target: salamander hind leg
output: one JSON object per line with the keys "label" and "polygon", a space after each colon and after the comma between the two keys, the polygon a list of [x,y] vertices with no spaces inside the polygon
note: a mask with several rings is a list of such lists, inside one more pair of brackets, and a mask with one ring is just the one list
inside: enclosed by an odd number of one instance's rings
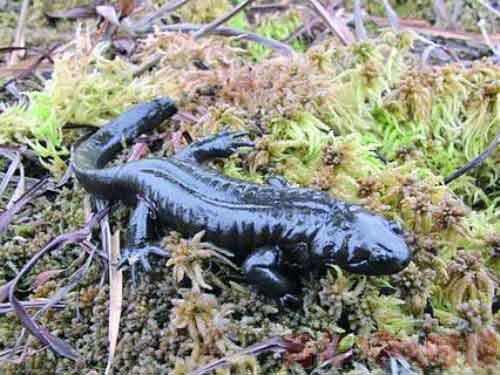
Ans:
{"label": "salamander hind leg", "polygon": [[128,243],[120,258],[118,267],[121,269],[127,266],[131,267],[132,280],[135,287],[137,278],[137,264],[140,263],[143,269],[148,272],[152,269],[148,259],[148,254],[153,254],[161,256],[168,257],[169,253],[165,250],[153,245],[152,241],[154,236],[154,231],[153,220],[155,211],[151,203],[140,197],[138,204],[129,220],[128,235]]}
{"label": "salamander hind leg", "polygon": [[270,297],[279,301],[281,305],[290,306],[297,306],[300,300],[294,295],[294,291],[297,289],[297,285],[290,280],[286,275],[286,270],[283,266],[282,261],[282,250],[278,247],[269,246],[260,248],[256,250],[246,259],[243,265],[245,276],[248,282],[257,288],[261,292]]}
{"label": "salamander hind leg", "polygon": [[174,156],[177,159],[185,161],[190,161],[198,163],[202,163],[214,158],[221,157],[228,157],[237,151],[241,147],[254,147],[253,142],[245,139],[248,133],[243,131],[235,132],[229,132],[225,131],[217,134],[213,136],[202,139],[189,145]]}

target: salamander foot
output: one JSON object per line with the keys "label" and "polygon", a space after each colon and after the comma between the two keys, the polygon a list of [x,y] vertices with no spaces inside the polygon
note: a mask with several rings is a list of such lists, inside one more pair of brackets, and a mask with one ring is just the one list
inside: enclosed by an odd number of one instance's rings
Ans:
{"label": "salamander foot", "polygon": [[159,247],[151,245],[147,245],[140,247],[127,247],[121,255],[118,264],[118,269],[123,269],[128,266],[132,267],[131,268],[132,280],[134,288],[137,284],[137,264],[140,263],[145,272],[151,272],[151,266],[148,259],[148,254],[154,254],[160,256],[167,257],[171,256],[169,252]]}
{"label": "salamander foot", "polygon": [[283,307],[294,309],[300,308],[301,302],[300,298],[293,294],[287,293],[279,298],[279,305]]}
{"label": "salamander foot", "polygon": [[255,147],[254,143],[247,139],[248,133],[244,131],[238,131],[234,132],[224,131],[210,137],[204,138],[191,144],[175,155],[175,158],[186,161],[193,161],[197,163],[202,163],[215,158],[226,158],[237,152],[242,147],[248,147],[253,148]]}

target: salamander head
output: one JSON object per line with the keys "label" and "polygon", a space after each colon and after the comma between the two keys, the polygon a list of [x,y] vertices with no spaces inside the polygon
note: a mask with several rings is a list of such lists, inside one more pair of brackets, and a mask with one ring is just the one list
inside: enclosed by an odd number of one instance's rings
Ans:
{"label": "salamander head", "polygon": [[347,271],[369,275],[379,275],[396,273],[405,268],[411,260],[411,252],[404,240],[402,227],[397,222],[391,221],[355,206],[350,206],[350,212],[340,224],[332,226],[328,229],[320,231],[316,240],[315,254],[339,266]]}

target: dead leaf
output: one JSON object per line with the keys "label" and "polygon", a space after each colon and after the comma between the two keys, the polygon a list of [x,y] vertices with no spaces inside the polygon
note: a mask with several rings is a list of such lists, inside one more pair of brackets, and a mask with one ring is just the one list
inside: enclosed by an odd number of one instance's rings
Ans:
{"label": "dead leaf", "polygon": [[46,282],[60,274],[64,270],[60,269],[56,269],[54,270],[50,270],[42,272],[36,276],[33,282],[32,283],[32,289],[36,289],[45,284]]}
{"label": "dead leaf", "polygon": [[130,15],[134,11],[135,5],[135,0],[120,0],[119,2],[119,6],[121,17],[126,17]]}

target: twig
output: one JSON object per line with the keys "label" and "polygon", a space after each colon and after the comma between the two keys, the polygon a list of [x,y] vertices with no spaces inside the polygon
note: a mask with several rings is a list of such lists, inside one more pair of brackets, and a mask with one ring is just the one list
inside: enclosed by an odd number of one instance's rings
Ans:
{"label": "twig", "polygon": [[[17,26],[13,45],[21,47],[24,47],[25,42],[24,38],[24,34],[30,1],[28,0],[23,0],[20,13],[19,20]],[[12,52],[10,56],[8,66],[16,63],[18,59],[18,55],[17,52]]]}
{"label": "twig", "polygon": [[149,29],[154,21],[173,11],[189,2],[191,0],[173,0],[168,2],[168,3],[164,5],[154,13],[152,15],[148,16],[134,24],[132,28],[134,32],[142,32],[146,29]]}
{"label": "twig", "polygon": [[500,11],[499,11],[486,2],[482,0],[477,0],[478,4],[479,3],[491,12],[498,17],[500,17]]}
{"label": "twig", "polygon": [[198,39],[204,35],[209,33],[233,17],[245,8],[254,2],[256,0],[245,0],[233,9],[232,11],[225,15],[202,27],[194,34],[194,39]]}
{"label": "twig", "polygon": [[363,19],[361,6],[359,0],[355,0],[354,3],[354,14],[355,32],[358,40],[366,40],[367,38],[367,33],[363,23]]}
{"label": "twig", "polygon": [[[427,35],[441,37],[447,39],[455,39],[463,41],[473,41],[481,43],[484,43],[483,37],[481,33],[468,32],[447,30],[447,29],[431,26],[428,22],[414,19],[401,19],[400,22],[403,30],[407,30],[419,32]],[[379,26],[390,26],[391,22],[387,17],[367,16],[366,18]],[[495,43],[500,43],[500,33],[489,35],[489,39]]]}
{"label": "twig", "polygon": [[162,55],[159,53],[155,53],[150,59],[135,69],[132,74],[133,77],[139,77],[140,75],[156,66],[161,60]]}
{"label": "twig", "polygon": [[451,183],[453,181],[470,170],[478,166],[485,160],[495,152],[497,148],[500,144],[500,129],[497,133],[495,138],[485,150],[475,158],[444,179],[444,183],[447,184]]}
{"label": "twig", "polygon": [[271,3],[269,4],[258,4],[250,7],[248,10],[249,13],[270,13],[280,11],[284,11],[290,8],[290,4],[286,3]]}
{"label": "twig", "polygon": [[391,27],[395,32],[399,32],[400,30],[400,25],[399,18],[394,10],[390,4],[387,0],[382,0],[384,7],[386,13]]}
{"label": "twig", "polygon": [[48,60],[49,62],[53,64],[53,59],[52,61],[51,54],[60,46],[57,44],[52,47],[47,51],[41,54],[35,59],[33,63],[29,64],[27,68],[21,69],[19,73],[15,77],[14,79],[9,80],[0,86],[0,89],[11,86],[14,81],[22,79],[25,79],[29,76],[41,65],[44,60]]}
{"label": "twig", "polygon": [[318,14],[325,22],[331,30],[341,41],[344,45],[348,45],[355,41],[351,33],[347,34],[338,25],[339,20],[337,18],[333,18],[318,0],[307,0],[310,2],[314,9]]}
{"label": "twig", "polygon": [[[267,38],[252,32],[243,31],[227,27],[219,27],[212,31],[212,34],[222,35],[223,36],[236,37],[259,43],[274,50],[283,55],[291,58],[294,54],[293,49],[288,45],[273,39]],[[199,30],[203,26],[194,24],[182,23],[162,27],[160,31],[171,32],[182,32],[187,33]]]}

